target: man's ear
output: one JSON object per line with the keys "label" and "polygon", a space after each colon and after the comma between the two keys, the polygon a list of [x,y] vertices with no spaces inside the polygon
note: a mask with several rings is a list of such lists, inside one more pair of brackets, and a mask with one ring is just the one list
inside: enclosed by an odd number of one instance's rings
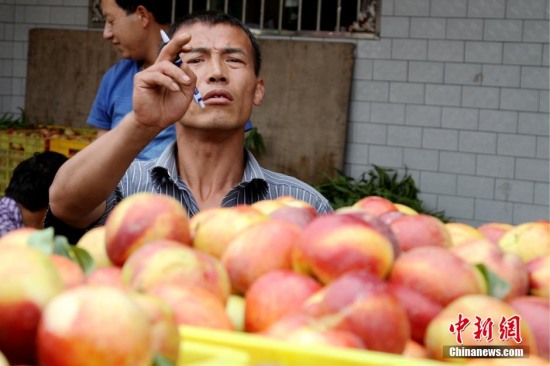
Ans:
{"label": "man's ear", "polygon": [[143,27],[145,27],[153,20],[153,16],[143,5],[139,5],[136,9],[135,15],[136,14],[139,18],[140,22]]}
{"label": "man's ear", "polygon": [[264,80],[260,78],[257,79],[256,86],[254,96],[254,105],[259,106],[261,105],[263,98],[265,90],[264,85]]}

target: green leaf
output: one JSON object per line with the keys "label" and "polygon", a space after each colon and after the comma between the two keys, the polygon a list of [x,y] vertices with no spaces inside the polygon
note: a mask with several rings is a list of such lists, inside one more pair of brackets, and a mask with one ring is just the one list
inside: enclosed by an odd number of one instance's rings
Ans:
{"label": "green leaf", "polygon": [[32,127],[27,119],[25,112],[22,108],[18,108],[20,111],[20,116],[17,116],[13,113],[9,112],[3,113],[0,117],[0,130],[17,129],[30,128]]}
{"label": "green leaf", "polygon": [[64,256],[74,261],[81,267],[85,274],[91,273],[95,268],[95,264],[90,254],[85,250],[79,247],[74,246],[68,243],[68,239],[64,236],[57,235],[54,239],[54,253],[60,255]]}
{"label": "green leaf", "polygon": [[72,259],[70,255],[71,247],[66,237],[58,235],[54,237],[54,249],[53,253],[67,257],[70,259]]}
{"label": "green leaf", "polygon": [[257,156],[261,156],[265,154],[266,149],[264,141],[262,135],[258,131],[256,127],[253,127],[247,134],[245,138],[245,147]]}
{"label": "green leaf", "polygon": [[54,253],[54,229],[50,227],[42,230],[38,230],[29,236],[29,240],[27,244],[29,246],[37,249],[48,255]]}
{"label": "green leaf", "polygon": [[159,353],[156,353],[154,357],[153,364],[152,366],[175,366],[173,362],[165,357]]}
{"label": "green leaf", "polygon": [[334,209],[336,209],[353,204],[362,198],[368,196],[379,196],[387,199],[395,203],[400,203],[412,208],[419,213],[423,213],[434,216],[445,223],[451,221],[443,211],[433,211],[425,208],[422,201],[418,197],[420,192],[417,187],[406,166],[404,174],[399,174],[396,170],[373,165],[373,169],[368,172],[364,172],[356,179],[346,176],[342,171],[335,169],[335,175],[333,176],[323,172],[326,182],[313,185],[321,194],[327,198]]}
{"label": "green leaf", "polygon": [[38,230],[29,236],[28,246],[35,248],[48,255],[55,254],[66,257],[76,262],[87,275],[95,269],[95,264],[93,259],[89,253],[84,249],[70,244],[65,236],[58,235],[54,235],[54,229],[50,226],[49,228]]}
{"label": "green leaf", "polygon": [[70,256],[74,261],[78,263],[83,270],[85,274],[90,274],[95,268],[95,264],[93,259],[89,253],[85,249],[71,245],[70,250]]}
{"label": "green leaf", "polygon": [[487,291],[488,295],[495,297],[499,299],[503,299],[510,291],[510,286],[507,282],[503,280],[486,266],[484,263],[479,263],[474,266],[480,271],[484,278],[487,286]]}

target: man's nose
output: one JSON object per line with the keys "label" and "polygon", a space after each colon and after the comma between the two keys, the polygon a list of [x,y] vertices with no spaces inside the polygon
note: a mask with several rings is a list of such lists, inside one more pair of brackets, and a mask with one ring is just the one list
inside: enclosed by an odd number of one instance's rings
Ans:
{"label": "man's nose", "polygon": [[208,79],[211,82],[227,82],[227,72],[226,67],[222,60],[212,60],[210,65],[210,69]]}
{"label": "man's nose", "polygon": [[105,39],[109,39],[113,37],[113,34],[111,25],[109,23],[105,23],[105,25],[103,31],[103,38]]}

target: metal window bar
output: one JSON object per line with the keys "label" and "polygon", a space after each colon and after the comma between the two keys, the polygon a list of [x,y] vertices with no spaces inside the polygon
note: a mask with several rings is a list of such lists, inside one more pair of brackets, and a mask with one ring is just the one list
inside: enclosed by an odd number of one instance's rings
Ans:
{"label": "metal window bar", "polygon": [[[342,0],[337,1],[335,12],[335,25],[334,29],[322,29],[322,16],[325,10],[330,14],[330,9],[323,8],[323,0],[317,0],[316,8],[315,25],[314,30],[308,30],[302,29],[302,15],[305,9],[304,8],[303,0],[293,0],[298,4],[297,8],[296,30],[286,29],[283,27],[285,4],[286,0],[279,0],[278,5],[277,24],[275,29],[266,28],[266,0],[261,0],[260,3],[259,19],[250,19],[257,27],[251,26],[251,30],[258,34],[274,34],[315,37],[363,38],[375,38],[379,36],[380,4],[381,0],[356,0],[355,16],[357,27],[361,28],[360,19],[361,15],[374,17],[374,28],[367,31],[355,30],[342,30]],[[247,22],[247,0],[231,0],[231,3],[242,3],[241,21],[246,24]],[[208,9],[216,8],[213,2],[219,6],[220,1],[215,1],[207,0],[205,8]],[[176,17],[176,0],[172,0],[172,22]],[[223,11],[227,13],[229,9],[230,0],[223,0]],[[194,0],[189,0],[188,10],[191,14],[195,9]],[[354,0],[345,0],[343,1],[351,3]]]}
{"label": "metal window bar", "polygon": [[302,13],[302,0],[299,0],[298,7],[298,13],[297,26],[297,30],[298,32],[301,31],[301,27]]}
{"label": "metal window bar", "polygon": [[278,30],[280,31],[282,28],[283,10],[283,1],[281,0],[279,2],[279,6],[278,23]]}
{"label": "metal window bar", "polygon": [[[316,31],[320,31],[321,23],[321,14],[322,4],[322,0],[318,0],[317,2],[317,6],[316,25]],[[359,0],[358,1],[359,3]]]}
{"label": "metal window bar", "polygon": [[265,9],[265,0],[263,0],[261,1],[260,14],[260,20],[259,25],[260,29],[263,29],[264,27]]}
{"label": "metal window bar", "polygon": [[336,19],[336,30],[338,30],[340,29],[341,11],[341,0],[338,0],[337,6]]}

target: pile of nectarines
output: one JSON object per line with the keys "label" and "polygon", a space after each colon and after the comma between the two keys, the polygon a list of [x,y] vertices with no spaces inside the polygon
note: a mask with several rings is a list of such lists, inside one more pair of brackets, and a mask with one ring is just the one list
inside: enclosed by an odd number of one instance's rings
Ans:
{"label": "pile of nectarines", "polygon": [[[79,261],[56,252],[55,247],[37,245],[36,229],[19,229],[0,238],[0,364],[50,366],[79,365],[126,366],[150,366],[158,356],[177,365],[180,358],[180,326],[190,325],[277,339],[303,345],[341,347],[362,351],[379,351],[429,361],[460,361],[475,364],[505,363],[506,359],[447,358],[447,346],[521,347],[527,356],[520,361],[529,364],[547,364],[550,357],[550,291],[550,221],[542,220],[515,225],[492,222],[477,227],[457,222],[445,223],[436,218],[380,197],[365,197],[353,205],[322,216],[308,203],[287,196],[250,205],[205,209],[190,219],[181,204],[166,196],[142,193],[125,198],[113,211],[104,225],[89,231],[74,245],[93,259],[93,266],[83,267]],[[507,359],[513,365],[519,359]]]}

